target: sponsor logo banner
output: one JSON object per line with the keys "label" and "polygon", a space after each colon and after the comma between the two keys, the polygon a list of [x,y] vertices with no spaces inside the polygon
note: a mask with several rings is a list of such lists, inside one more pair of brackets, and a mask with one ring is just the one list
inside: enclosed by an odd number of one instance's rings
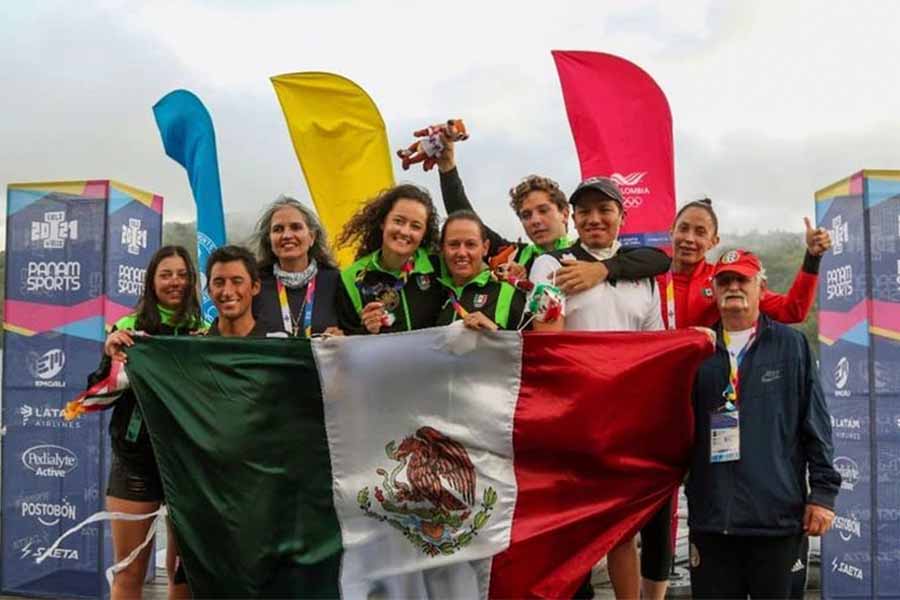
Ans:
{"label": "sponsor logo banner", "polygon": [[78,467],[78,458],[72,450],[62,446],[47,444],[33,446],[24,451],[21,458],[24,467],[39,477],[63,478]]}

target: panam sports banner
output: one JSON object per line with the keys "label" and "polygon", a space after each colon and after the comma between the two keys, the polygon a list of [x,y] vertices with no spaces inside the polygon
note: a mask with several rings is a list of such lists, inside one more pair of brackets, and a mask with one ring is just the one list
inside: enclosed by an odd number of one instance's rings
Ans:
{"label": "panam sports banner", "polygon": [[157,337],[139,340],[130,351],[126,371],[141,405],[156,452],[189,583],[196,597],[417,597],[570,597],[590,568],[625,536],[632,536],[683,480],[693,432],[689,391],[697,366],[713,350],[706,336],[694,330],[651,333],[477,334],[459,326],[388,335],[316,340],[290,340]]}
{"label": "panam sports banner", "polygon": [[619,185],[623,193],[627,215],[620,234],[620,241],[625,245],[650,245],[667,248],[671,242],[669,233],[675,213],[674,153],[671,111],[664,93],[654,80],[638,66],[620,57],[603,53],[579,51],[553,51],[569,121],[580,163],[582,179],[597,176],[609,177]]}

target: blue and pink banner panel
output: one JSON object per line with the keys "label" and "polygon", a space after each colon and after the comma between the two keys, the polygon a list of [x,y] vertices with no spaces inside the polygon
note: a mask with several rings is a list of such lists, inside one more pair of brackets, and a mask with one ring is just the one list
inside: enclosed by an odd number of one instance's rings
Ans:
{"label": "blue and pink banner panel", "polygon": [[34,561],[62,532],[102,508],[108,467],[106,416],[66,423],[60,416],[65,404],[84,389],[87,377],[99,364],[106,326],[130,310],[141,295],[144,269],[161,242],[162,198],[110,180],[9,185],[8,189],[2,413],[2,527],[0,585],[2,592],[35,596],[101,597],[108,593],[103,571],[112,561],[108,527],[92,525],[71,537],[40,565]]}

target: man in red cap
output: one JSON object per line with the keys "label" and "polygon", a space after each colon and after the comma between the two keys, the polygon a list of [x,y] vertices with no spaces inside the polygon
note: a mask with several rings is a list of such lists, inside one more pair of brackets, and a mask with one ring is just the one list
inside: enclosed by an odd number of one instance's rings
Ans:
{"label": "man in red cap", "polygon": [[809,346],[802,333],[759,314],[759,298],[765,287],[765,277],[758,257],[740,248],[723,253],[714,270],[713,292],[720,315],[716,353],[701,365],[694,384],[695,442],[686,489],[689,511],[691,584],[694,598],[787,598],[790,593],[793,567],[804,535],[823,535],[834,520],[834,502],[842,480],[834,468],[830,418]]}

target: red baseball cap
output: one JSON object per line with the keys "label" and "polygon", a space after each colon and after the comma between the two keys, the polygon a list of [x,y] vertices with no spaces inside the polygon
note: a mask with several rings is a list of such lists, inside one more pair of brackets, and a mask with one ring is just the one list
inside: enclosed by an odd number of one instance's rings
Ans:
{"label": "red baseball cap", "polygon": [[723,273],[730,272],[736,273],[749,278],[753,277],[759,273],[762,269],[761,264],[757,256],[751,252],[743,249],[736,249],[725,252],[719,259],[716,264],[713,276],[715,277]]}

